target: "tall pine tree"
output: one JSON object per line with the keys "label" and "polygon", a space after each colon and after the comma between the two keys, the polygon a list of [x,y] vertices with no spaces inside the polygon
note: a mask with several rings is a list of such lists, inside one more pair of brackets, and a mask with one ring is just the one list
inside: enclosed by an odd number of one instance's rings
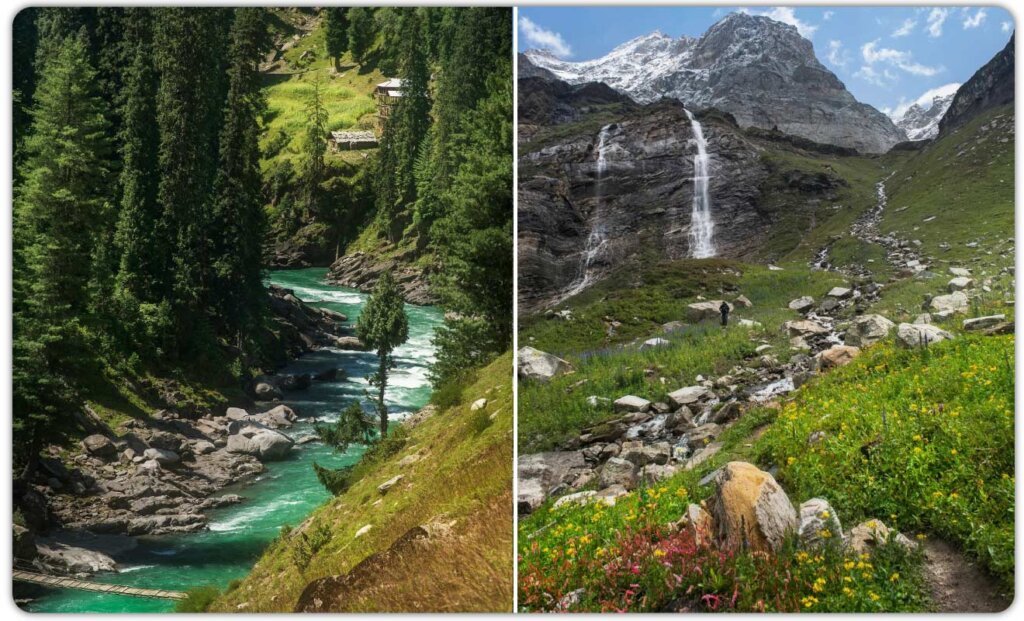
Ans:
{"label": "tall pine tree", "polygon": [[241,346],[245,344],[243,334],[255,328],[260,316],[264,291],[261,279],[262,243],[266,227],[261,190],[259,135],[261,117],[266,108],[258,65],[270,44],[265,8],[243,8],[238,10],[231,32],[228,69],[229,83],[223,129],[220,136],[220,153],[213,208],[213,261],[216,282],[214,300],[221,329]]}
{"label": "tall pine tree", "polygon": [[61,417],[75,393],[69,377],[79,370],[84,348],[83,330],[95,302],[88,294],[100,214],[109,199],[110,144],[104,104],[96,91],[96,72],[89,62],[87,30],[83,29],[52,47],[56,54],[40,63],[31,134],[25,142],[25,181],[16,191],[15,226],[18,231],[14,264],[14,371],[13,375],[16,446],[23,459],[36,454],[42,442],[69,425]]}

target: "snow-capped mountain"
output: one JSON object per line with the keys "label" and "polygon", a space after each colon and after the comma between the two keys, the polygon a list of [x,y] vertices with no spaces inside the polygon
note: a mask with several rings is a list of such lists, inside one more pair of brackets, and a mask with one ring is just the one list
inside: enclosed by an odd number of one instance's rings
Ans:
{"label": "snow-capped mountain", "polygon": [[905,110],[901,115],[892,118],[895,124],[906,133],[908,140],[915,141],[932,139],[938,134],[940,121],[950,106],[956,93],[954,92],[944,96],[935,96],[926,108],[922,104],[915,103]]}
{"label": "snow-capped mountain", "polygon": [[571,84],[601,81],[644,104],[667,96],[697,108],[714,107],[732,114],[740,124],[778,130],[819,142],[855,148],[863,152],[880,153],[906,138],[886,115],[854,98],[839,79],[817,60],[811,42],[801,36],[795,27],[761,16],[733,12],[712,26],[700,38],[686,37],[675,39],[658,31],[626,42],[601,58],[579,62],[564,61],[543,50],[529,50],[524,54],[536,66]]}

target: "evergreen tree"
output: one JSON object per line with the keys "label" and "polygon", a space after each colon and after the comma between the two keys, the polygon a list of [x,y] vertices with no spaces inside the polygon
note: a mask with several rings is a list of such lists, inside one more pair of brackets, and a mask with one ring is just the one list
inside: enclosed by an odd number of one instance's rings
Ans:
{"label": "evergreen tree", "polygon": [[239,344],[243,346],[242,331],[255,328],[264,294],[261,276],[262,244],[266,227],[261,190],[259,135],[261,117],[266,108],[258,65],[270,44],[265,8],[240,8],[237,12],[230,36],[228,77],[229,81],[224,124],[220,137],[219,169],[216,181],[212,231],[216,234],[212,249],[215,274],[214,299],[220,327]]}
{"label": "evergreen tree", "polygon": [[379,418],[380,438],[386,438],[388,431],[388,414],[385,399],[389,371],[395,366],[393,350],[408,340],[408,320],[404,310],[404,301],[395,281],[389,271],[385,271],[376,284],[371,296],[362,310],[356,323],[356,332],[360,340],[368,347],[376,351],[378,356],[378,369],[369,379],[370,385],[377,388],[375,407]]}
{"label": "evergreen tree", "polygon": [[115,240],[120,256],[119,268],[115,286],[115,297],[125,311],[122,316],[126,319],[140,312],[140,304],[158,303],[162,292],[166,290],[169,269],[168,248],[162,236],[156,233],[161,214],[157,194],[159,178],[158,158],[159,136],[157,125],[154,121],[156,114],[157,75],[153,57],[153,22],[151,9],[131,8],[126,18],[125,44],[133,59],[124,76],[123,106],[121,110],[122,130],[120,137],[122,166],[120,175],[121,205]]}
{"label": "evergreen tree", "polygon": [[223,86],[226,82],[222,71],[225,17],[223,9],[158,8],[154,36],[155,63],[159,77],[156,119],[160,135],[158,200],[163,213],[156,234],[165,236],[170,246],[170,286],[163,293],[170,306],[176,330],[178,350],[208,341],[210,334],[206,315],[212,283],[211,264],[212,210],[210,206],[218,157],[217,139],[222,119]]}
{"label": "evergreen tree", "polygon": [[325,9],[325,33],[327,54],[333,59],[336,68],[338,67],[341,56],[348,50],[349,44],[348,38],[349,34],[349,26],[347,12],[351,9],[336,7]]}
{"label": "evergreen tree", "polygon": [[16,446],[23,461],[36,454],[43,441],[67,428],[67,421],[60,418],[74,397],[72,378],[84,353],[83,328],[93,304],[88,292],[99,216],[108,200],[110,147],[105,107],[96,90],[95,71],[89,61],[87,32],[84,28],[53,48],[56,54],[40,65],[31,132],[25,143],[26,160],[24,182],[16,193],[15,226],[18,231],[14,264],[14,371],[13,376]]}
{"label": "evergreen tree", "polygon": [[362,64],[367,60],[367,55],[374,42],[377,33],[373,7],[352,7],[347,11],[348,27],[347,37],[349,49],[355,62]]}
{"label": "evergreen tree", "polygon": [[402,95],[395,107],[393,114],[387,121],[381,143],[377,182],[377,205],[380,229],[392,243],[398,241],[407,221],[407,210],[415,202],[416,192],[415,167],[420,148],[430,126],[429,68],[421,39],[424,29],[420,11],[403,10],[400,14],[399,58],[401,67]]}
{"label": "evergreen tree", "polygon": [[322,84],[319,74],[316,74],[312,84],[313,88],[306,106],[307,121],[306,138],[303,149],[303,159],[301,171],[301,180],[307,217],[320,214],[321,190],[320,185],[324,179],[326,170],[325,158],[327,147],[327,128],[328,116],[322,100]]}

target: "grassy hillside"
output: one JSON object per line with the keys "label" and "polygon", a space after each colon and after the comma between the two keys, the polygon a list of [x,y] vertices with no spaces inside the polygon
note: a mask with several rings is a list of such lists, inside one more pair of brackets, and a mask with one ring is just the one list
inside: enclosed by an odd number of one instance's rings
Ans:
{"label": "grassy hillside", "polygon": [[[218,598],[209,609],[213,611],[292,611],[306,585],[320,578],[344,574],[369,556],[384,551],[413,527],[424,526],[432,533],[426,544],[375,571],[371,587],[345,598],[342,611],[509,611],[512,598],[512,428],[511,355],[505,355],[484,369],[457,395],[445,394],[451,403],[413,428],[394,431],[393,453],[360,466],[361,479],[343,494],[332,499],[294,529],[283,529],[280,538],[266,551],[249,576]],[[405,477],[384,495],[376,487],[398,474]],[[471,404],[482,397],[488,400],[483,410],[471,411]],[[409,455],[421,456],[411,464]]]}

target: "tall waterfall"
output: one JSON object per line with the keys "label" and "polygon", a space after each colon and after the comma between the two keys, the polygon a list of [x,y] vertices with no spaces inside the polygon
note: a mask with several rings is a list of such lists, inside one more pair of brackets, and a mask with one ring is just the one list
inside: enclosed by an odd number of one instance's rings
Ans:
{"label": "tall waterfall", "polygon": [[713,235],[714,231],[714,223],[711,213],[711,200],[709,190],[709,159],[706,148],[707,143],[704,137],[701,124],[697,121],[689,110],[684,110],[690,122],[698,153],[694,158],[694,172],[693,176],[694,188],[691,221],[689,235],[690,253],[693,258],[706,258],[715,256],[716,252]]}
{"label": "tall waterfall", "polygon": [[605,227],[602,220],[603,194],[602,180],[607,169],[607,144],[612,124],[603,126],[598,137],[596,178],[596,193],[597,205],[593,214],[593,222],[588,235],[578,271],[577,277],[559,299],[565,299],[579,293],[592,284],[593,280],[591,267],[607,240]]}

